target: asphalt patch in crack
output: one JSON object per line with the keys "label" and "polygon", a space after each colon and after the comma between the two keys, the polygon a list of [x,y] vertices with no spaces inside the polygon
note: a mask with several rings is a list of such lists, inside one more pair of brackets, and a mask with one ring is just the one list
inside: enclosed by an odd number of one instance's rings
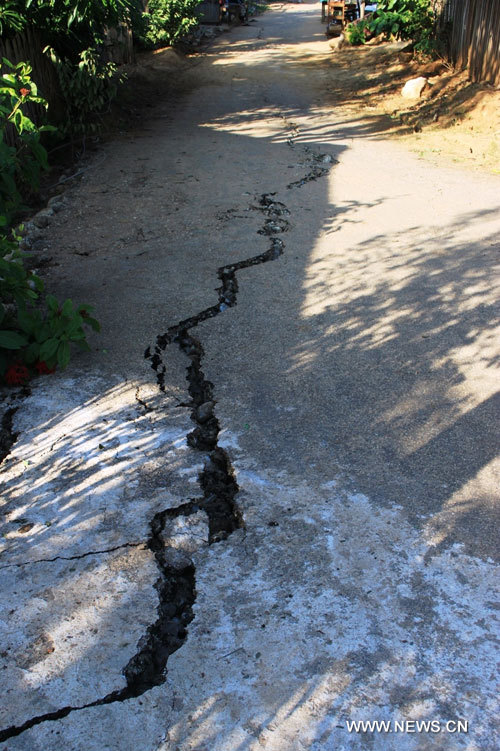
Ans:
{"label": "asphalt patch in crack", "polygon": [[[315,164],[309,172],[302,178],[300,180],[294,181],[288,184],[287,187],[289,189],[302,186],[309,182],[314,181],[328,174],[330,167],[325,166],[321,166],[321,164]],[[325,158],[330,157],[327,163],[332,161],[336,164],[339,161],[331,159],[330,155],[325,155]]]}
{"label": "asphalt patch in crack", "polygon": [[[312,151],[306,146],[302,147],[308,157],[311,167],[308,173],[302,178],[292,182],[287,185],[287,189],[292,189],[297,187],[301,187],[309,182],[316,180],[327,175],[334,164],[338,164],[338,160],[337,160],[329,154],[318,154]],[[287,141],[291,147],[294,148],[295,144],[292,137]]]}
{"label": "asphalt patch in crack", "polygon": [[[161,356],[168,345],[175,342],[188,358],[187,376],[191,413],[195,428],[187,436],[188,445],[205,454],[204,467],[198,478],[204,496],[190,500],[179,507],[158,512],[151,521],[151,533],[147,544],[154,556],[159,570],[159,576],[155,585],[158,595],[157,618],[138,643],[138,650],[122,671],[128,685],[96,701],[78,706],[67,706],[53,712],[37,716],[18,726],[12,726],[0,731],[0,742],[4,742],[44,722],[62,719],[73,712],[135,698],[165,681],[169,656],[181,647],[187,637],[187,628],[193,617],[193,607],[196,597],[195,567],[191,560],[181,556],[174,563],[162,538],[168,519],[191,516],[203,510],[209,519],[209,545],[225,539],[235,530],[243,527],[243,520],[235,499],[239,490],[228,454],[218,445],[220,426],[215,414],[214,385],[205,378],[202,368],[204,351],[200,342],[189,331],[203,321],[214,317],[237,304],[238,285],[237,271],[275,260],[283,254],[286,245],[278,235],[291,229],[287,217],[290,213],[285,204],[275,199],[276,192],[261,194],[257,206],[251,207],[266,214],[264,225],[257,233],[270,237],[270,243],[267,251],[238,262],[220,267],[216,272],[221,285],[218,289],[218,302],[194,316],[179,322],[157,337],[154,348],[148,347],[144,353],[155,373],[160,390],[165,391],[166,368]],[[327,174],[336,160],[330,155],[313,153],[308,147],[302,147],[312,168],[305,177],[288,185],[288,189],[302,186]],[[7,410],[2,427],[11,439],[7,444],[7,454],[16,437],[12,432],[12,417],[15,410]],[[294,137],[299,130],[290,124],[292,134],[287,140],[290,147],[295,148]],[[140,399],[136,398],[146,411],[152,409]]]}
{"label": "asphalt patch in crack", "polygon": [[[311,166],[309,172],[302,178],[292,182],[287,185],[287,189],[291,189],[301,187],[309,182],[314,181],[327,175],[334,164],[338,164],[338,160],[334,158],[331,154],[314,152],[311,148],[306,145],[302,145],[301,147],[307,158]],[[299,135],[300,129],[298,125],[288,120],[285,115],[279,115],[290,134],[287,139],[288,146],[292,149],[296,149],[295,137]]]}

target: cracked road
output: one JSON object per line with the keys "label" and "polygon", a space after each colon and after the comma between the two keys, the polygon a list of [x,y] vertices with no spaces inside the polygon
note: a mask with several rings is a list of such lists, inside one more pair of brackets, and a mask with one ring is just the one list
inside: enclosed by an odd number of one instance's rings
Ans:
{"label": "cracked road", "polygon": [[[496,731],[495,517],[498,482],[495,424],[498,347],[494,266],[500,226],[498,178],[425,163],[371,130],[367,121],[325,101],[330,54],[316,3],[281,6],[217,39],[202,56],[184,60],[163,52],[150,61],[154,75],[175,73],[176,85],[138,128],[103,146],[46,231],[43,243],[55,263],[48,272],[48,287],[96,306],[104,332],[67,371],[37,382],[12,415],[13,445],[2,467],[0,749],[7,751],[300,751],[492,751],[500,746]],[[351,721],[391,721],[385,732],[355,731]],[[435,721],[441,733],[414,725]]]}

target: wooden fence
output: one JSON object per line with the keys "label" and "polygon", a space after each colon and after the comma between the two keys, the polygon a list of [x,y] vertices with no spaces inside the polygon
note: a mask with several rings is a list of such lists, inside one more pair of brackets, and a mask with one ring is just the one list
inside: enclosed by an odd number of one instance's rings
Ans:
{"label": "wooden fence", "polygon": [[500,85],[500,0],[434,0],[434,4],[439,13],[440,18],[439,27],[448,32],[449,56],[452,63],[459,69],[468,69],[471,80],[475,82],[482,82]]}
{"label": "wooden fence", "polygon": [[115,28],[109,29],[106,34],[106,38],[104,45],[103,53],[106,60],[120,65],[134,62],[133,35],[131,29],[123,24]]}

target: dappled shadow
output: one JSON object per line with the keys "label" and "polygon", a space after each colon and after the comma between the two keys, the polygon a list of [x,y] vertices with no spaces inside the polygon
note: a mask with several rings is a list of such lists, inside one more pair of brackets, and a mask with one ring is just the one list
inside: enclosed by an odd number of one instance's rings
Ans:
{"label": "dappled shadow", "polygon": [[397,116],[400,124],[398,128],[398,132],[406,132],[406,129],[438,122],[440,128],[451,128],[466,117],[470,113],[480,107],[483,101],[487,101],[491,93],[491,88],[485,85],[470,82],[466,78],[465,74],[459,75],[448,74],[441,77],[433,83],[432,87],[420,103],[409,108],[401,108]]}
{"label": "dappled shadow", "polygon": [[[10,564],[82,553],[134,541],[146,541],[148,531],[148,520],[154,513],[148,492],[141,488],[139,481],[147,482],[148,461],[153,472],[159,451],[169,457],[169,471],[165,476],[169,489],[175,493],[175,473],[185,459],[185,425],[172,426],[164,406],[161,418],[152,408],[146,412],[142,405],[134,400],[135,386],[123,383],[107,390],[104,380],[88,378],[87,397],[76,407],[73,391],[76,383],[59,378],[55,383],[38,384],[33,396],[24,401],[21,435],[3,466],[3,516],[1,552]],[[44,422],[32,424],[40,400],[45,401],[46,410]],[[103,390],[91,397],[92,387]],[[52,394],[52,387],[60,393],[56,400]],[[57,410],[63,405],[67,407],[63,414]],[[130,534],[136,528],[135,540]],[[166,488],[165,501],[170,496]]]}
{"label": "dappled shadow", "polygon": [[[233,29],[230,35],[218,37],[204,52],[204,60],[211,60],[216,69],[233,70],[239,81],[243,82],[271,63],[275,70],[281,69],[284,77],[291,75],[304,80],[311,76],[323,75],[321,101],[327,107],[336,106],[347,107],[350,112],[344,135],[351,137],[384,134],[404,135],[437,122],[440,128],[453,127],[491,95],[491,86],[468,82],[466,73],[456,74],[441,61],[423,62],[404,49],[406,42],[391,42],[376,46],[349,47],[332,56],[317,4],[304,3],[302,7],[289,7],[281,19],[273,19],[273,33],[269,34],[265,15],[256,17],[251,26]],[[141,118],[144,107],[154,106],[158,101],[159,92],[172,96],[187,91],[191,84],[191,72],[201,63],[198,54],[184,56],[167,49],[142,54],[140,66],[128,66],[129,84],[124,86],[121,100],[115,106],[119,117],[122,112]],[[401,88],[408,79],[423,75],[431,78],[433,85],[424,90],[422,99],[415,102],[401,99]],[[290,26],[286,13],[293,13],[297,18],[296,28]],[[307,37],[302,33],[307,26]]]}
{"label": "dappled shadow", "polygon": [[[483,236],[480,242],[458,242],[453,238],[467,226],[493,218],[495,211],[486,210],[461,217],[454,225],[434,229],[424,246],[420,227],[405,233],[403,250],[398,236],[377,235],[349,248],[348,255],[333,259],[320,251],[306,274],[303,314],[318,334],[289,354],[289,372],[309,371],[312,378],[331,373],[331,441],[348,466],[355,469],[356,481],[369,496],[390,497],[395,502],[408,498],[410,512],[432,514],[453,506],[458,514],[449,529],[442,529],[441,540],[457,535],[468,545],[479,538],[493,556],[496,544],[494,537],[497,510],[480,493],[460,502],[457,495],[496,457],[497,447],[493,433],[498,416],[497,383],[499,360],[495,344],[498,310],[491,281],[496,260],[496,234]],[[335,219],[327,228],[341,231]]]}
{"label": "dappled shadow", "polygon": [[[0,568],[3,583],[0,610],[1,655],[5,700],[0,711],[0,730],[65,706],[83,706],[128,685],[122,671],[137,651],[137,644],[157,617],[158,597],[154,586],[160,573],[148,545],[154,513],[184,503],[190,490],[196,493],[188,478],[197,476],[198,467],[192,468],[185,436],[190,422],[181,410],[150,390],[146,398],[140,384],[90,376],[78,388],[75,379],[61,374],[37,383],[21,408],[16,424],[19,436],[2,467],[1,537]],[[40,404],[44,410],[39,425]]]}

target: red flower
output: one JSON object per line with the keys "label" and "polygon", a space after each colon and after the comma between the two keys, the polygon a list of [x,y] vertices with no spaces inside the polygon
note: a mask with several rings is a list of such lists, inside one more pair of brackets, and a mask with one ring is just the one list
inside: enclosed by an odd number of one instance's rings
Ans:
{"label": "red flower", "polygon": [[21,88],[20,91],[21,96],[24,97],[28,96],[30,93],[30,89],[25,88]]}
{"label": "red flower", "polygon": [[5,376],[5,380],[7,384],[12,385],[24,385],[29,379],[29,372],[28,368],[24,365],[17,363],[13,363],[7,370]]}
{"label": "red flower", "polygon": [[51,374],[55,372],[56,368],[49,368],[45,361],[37,361],[34,366],[37,371],[40,375],[47,374]]}

